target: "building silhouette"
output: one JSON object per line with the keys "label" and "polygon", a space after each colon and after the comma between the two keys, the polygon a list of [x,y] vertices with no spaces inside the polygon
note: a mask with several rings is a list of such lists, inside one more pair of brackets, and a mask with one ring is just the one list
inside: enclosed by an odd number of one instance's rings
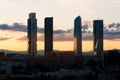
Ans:
{"label": "building silhouette", "polygon": [[94,20],[93,23],[93,29],[94,43],[93,47],[94,51],[93,49],[94,52],[94,55],[97,56],[102,56],[103,48],[103,20]]}
{"label": "building silhouette", "polygon": [[74,22],[74,47],[75,55],[82,55],[82,34],[81,27],[82,29],[81,21],[81,17],[79,16],[77,17],[76,18]]}
{"label": "building silhouette", "polygon": [[53,17],[47,17],[46,16],[44,25],[45,27],[45,49],[44,47],[45,51],[45,55],[46,55],[52,52],[53,50]]}
{"label": "building silhouette", "polygon": [[31,56],[35,56],[33,55],[37,54],[37,24],[36,13],[31,13],[29,14],[28,25],[28,52]]}

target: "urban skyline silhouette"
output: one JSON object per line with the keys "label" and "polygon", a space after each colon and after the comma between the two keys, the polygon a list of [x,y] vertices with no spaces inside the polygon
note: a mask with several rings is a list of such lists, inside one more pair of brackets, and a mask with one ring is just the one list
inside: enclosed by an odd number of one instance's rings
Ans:
{"label": "urban skyline silhouette", "polygon": [[120,49],[120,18],[120,0],[101,0],[100,1],[94,0],[39,0],[32,1],[34,0],[0,0],[0,8],[1,12],[0,19],[0,80],[120,80]]}

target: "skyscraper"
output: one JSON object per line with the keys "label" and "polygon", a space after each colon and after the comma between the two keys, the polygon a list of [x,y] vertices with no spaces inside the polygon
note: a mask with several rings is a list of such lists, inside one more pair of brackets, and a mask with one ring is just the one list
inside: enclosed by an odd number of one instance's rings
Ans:
{"label": "skyscraper", "polygon": [[45,20],[45,55],[46,55],[51,52],[53,51],[53,17],[46,17]]}
{"label": "skyscraper", "polygon": [[94,42],[94,46],[93,47],[94,51],[94,55],[97,56],[102,56],[103,48],[103,20],[94,20],[93,23],[93,30]]}
{"label": "skyscraper", "polygon": [[29,14],[28,25],[28,52],[31,56],[35,56],[33,55],[37,54],[37,42],[36,44],[37,40],[37,24],[36,13],[31,13]]}
{"label": "skyscraper", "polygon": [[81,55],[82,57],[82,34],[81,27],[82,29],[81,21],[81,17],[80,16],[76,17],[76,18],[74,22],[74,47],[75,55]]}

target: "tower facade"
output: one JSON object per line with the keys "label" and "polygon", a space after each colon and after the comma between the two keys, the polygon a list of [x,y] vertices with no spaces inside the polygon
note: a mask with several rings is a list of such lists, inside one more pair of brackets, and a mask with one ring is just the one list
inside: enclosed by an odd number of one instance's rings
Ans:
{"label": "tower facade", "polygon": [[46,17],[45,20],[45,24],[44,22],[45,26],[44,24],[45,28],[45,49],[44,47],[45,51],[45,55],[46,55],[51,52],[53,51],[53,17]]}
{"label": "tower facade", "polygon": [[82,34],[81,27],[82,29],[81,21],[81,17],[79,16],[75,18],[77,19],[74,20],[74,47],[75,55],[82,55]]}
{"label": "tower facade", "polygon": [[31,56],[35,56],[33,55],[37,54],[37,24],[36,13],[31,13],[29,14],[28,25],[28,52]]}
{"label": "tower facade", "polygon": [[103,20],[94,20],[93,23],[93,33],[94,39],[94,43],[93,50],[94,48],[93,52],[94,50],[94,55],[97,56],[102,56],[103,48]]}

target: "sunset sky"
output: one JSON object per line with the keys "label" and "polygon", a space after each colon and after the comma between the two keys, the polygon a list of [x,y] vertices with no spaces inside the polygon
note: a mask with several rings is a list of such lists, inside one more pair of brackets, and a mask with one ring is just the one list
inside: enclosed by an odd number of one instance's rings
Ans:
{"label": "sunset sky", "polygon": [[74,44],[73,39],[74,19],[79,15],[81,16],[82,20],[83,41],[82,40],[83,50],[84,52],[93,50],[93,29],[92,31],[93,20],[99,19],[103,19],[104,21],[104,50],[113,49],[120,49],[120,4],[120,0],[0,0],[0,49],[14,50],[15,51],[27,50],[27,24],[28,14],[31,12],[36,12],[37,16],[38,30],[38,43],[37,41],[38,50],[43,50],[44,48],[44,18],[49,16],[54,18],[54,50],[65,50],[65,51],[69,50],[73,50]]}

